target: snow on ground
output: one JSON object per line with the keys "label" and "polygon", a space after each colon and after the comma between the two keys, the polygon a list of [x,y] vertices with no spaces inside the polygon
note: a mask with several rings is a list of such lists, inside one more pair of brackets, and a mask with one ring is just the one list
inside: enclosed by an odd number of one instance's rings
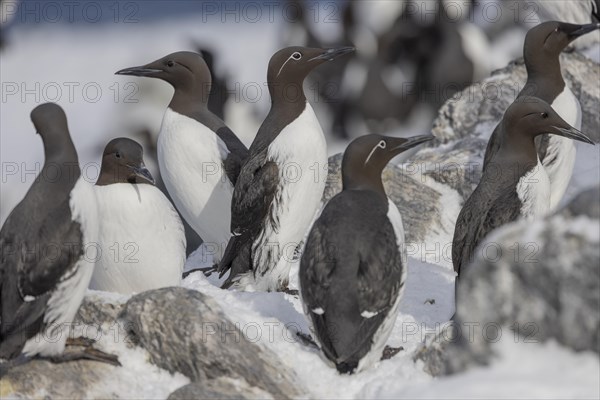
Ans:
{"label": "snow on ground", "polygon": [[553,342],[542,344],[533,344],[515,343],[510,335],[506,335],[494,347],[503,356],[490,367],[473,369],[462,374],[432,381],[425,385],[417,384],[404,385],[400,382],[391,380],[387,386],[371,389],[367,386],[358,397],[387,399],[402,398],[420,399],[439,398],[462,399],[558,399],[575,398],[598,399],[600,395],[600,386],[598,382],[600,371],[597,355],[588,353],[576,354]]}
{"label": "snow on ground", "polygon": [[[98,340],[94,346],[108,353],[117,355],[123,368],[111,369],[101,382],[90,388],[88,396],[98,398],[107,398],[111,397],[128,398],[160,399],[165,398],[176,389],[190,382],[189,378],[179,373],[172,374],[150,363],[148,352],[140,347],[127,347],[129,341],[125,328],[115,323],[110,325],[106,323],[101,326],[75,325],[72,333],[73,337],[84,336]],[[105,301],[113,303],[125,303],[131,296],[92,290],[88,290],[87,297],[93,297],[98,301]]]}
{"label": "snow on ground", "polygon": [[[400,312],[388,343],[392,347],[402,346],[404,350],[390,360],[383,361],[371,369],[352,376],[340,375],[316,349],[307,346],[296,340],[295,331],[310,333],[309,324],[303,313],[300,298],[282,293],[272,293],[224,291],[215,286],[216,281],[198,272],[191,275],[183,282],[185,287],[198,290],[214,298],[222,306],[225,313],[249,339],[275,352],[288,367],[295,371],[307,390],[310,398],[379,398],[386,399],[409,398],[598,398],[600,378],[600,363],[595,353],[575,353],[552,342],[544,344],[515,343],[513,334],[505,327],[505,334],[495,346],[502,357],[488,368],[477,368],[455,376],[435,379],[422,371],[422,363],[413,363],[412,356],[427,336],[443,328],[453,312],[454,273],[446,267],[422,262],[409,258],[408,276],[405,293],[400,306]],[[211,263],[199,261],[199,252],[188,259],[187,269]],[[292,274],[297,274],[297,263],[292,270]]]}
{"label": "snow on ground", "polygon": [[[404,298],[401,304],[402,312],[397,321],[389,343],[392,347],[403,346],[404,350],[391,360],[382,363],[374,369],[352,376],[341,376],[320,354],[316,349],[304,345],[296,339],[295,332],[310,333],[308,322],[302,310],[302,303],[298,297],[283,293],[239,292],[222,290],[212,284],[199,272],[190,275],[184,282],[185,287],[198,290],[216,299],[230,319],[236,323],[249,340],[256,341],[275,352],[286,364],[298,374],[300,381],[309,390],[310,398],[354,398],[367,387],[385,387],[391,379],[412,382],[416,380],[424,382],[432,380],[427,374],[415,368],[411,360],[412,354],[421,342],[422,324],[432,327],[448,320],[452,313],[453,281],[453,273],[443,268],[410,260],[408,279]],[[203,264],[195,263],[192,255],[188,261],[187,268]],[[298,268],[297,262],[292,270],[292,274],[297,274]]]}
{"label": "snow on ground", "polygon": [[172,374],[150,363],[148,352],[140,347],[128,348],[123,340],[115,340],[111,334],[118,330],[114,328],[107,334],[103,334],[95,346],[104,351],[118,356],[123,367],[113,369],[99,382],[94,387],[90,387],[89,396],[97,398],[148,399],[166,399],[170,393],[191,382],[188,378],[179,373]]}

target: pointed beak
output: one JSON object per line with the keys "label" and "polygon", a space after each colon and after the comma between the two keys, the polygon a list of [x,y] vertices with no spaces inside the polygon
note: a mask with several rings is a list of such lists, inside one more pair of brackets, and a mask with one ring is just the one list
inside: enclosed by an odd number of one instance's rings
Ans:
{"label": "pointed beak", "polygon": [[398,145],[390,150],[396,153],[400,153],[409,149],[417,146],[428,141],[434,140],[435,136],[431,135],[418,135],[420,136],[409,137],[411,138],[404,139],[398,138],[403,141]]}
{"label": "pointed beak", "polygon": [[309,61],[318,60],[326,61],[330,61],[343,55],[351,53],[355,51],[355,47],[342,47],[335,49],[329,49],[325,51],[321,54],[309,60]]}
{"label": "pointed beak", "polygon": [[595,24],[590,24],[582,25],[577,29],[569,34],[570,38],[574,39],[586,34],[595,30],[600,29],[600,23],[593,23]]}
{"label": "pointed beak", "polygon": [[552,131],[551,133],[568,138],[590,144],[595,145],[595,143],[587,136],[578,130],[572,127],[567,125],[569,127],[559,126],[552,126]]}
{"label": "pointed beak", "polygon": [[132,173],[129,178],[130,183],[147,183],[153,185],[155,184],[155,181],[149,170],[143,164],[139,166],[130,166]]}
{"label": "pointed beak", "polygon": [[117,75],[124,75],[146,77],[154,77],[160,73],[164,71],[158,67],[155,63],[151,63],[143,66],[131,67],[120,70],[115,73]]}

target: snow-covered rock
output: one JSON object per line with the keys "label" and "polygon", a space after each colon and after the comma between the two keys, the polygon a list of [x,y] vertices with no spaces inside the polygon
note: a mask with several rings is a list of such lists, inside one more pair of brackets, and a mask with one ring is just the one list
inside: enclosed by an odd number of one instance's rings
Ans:
{"label": "snow-covered rock", "polygon": [[474,262],[467,267],[458,282],[457,297],[457,311],[454,326],[448,326],[417,354],[416,358],[424,361],[426,370],[435,375],[460,372],[471,366],[490,363],[495,354],[491,346],[498,341],[498,331],[514,336],[514,340],[523,343],[536,343],[554,340],[576,351],[600,352],[600,315],[597,310],[600,299],[600,185],[581,193],[565,207],[554,214],[534,222],[522,220],[503,227],[493,233],[480,245]]}
{"label": "snow-covered rock", "polygon": [[301,393],[296,377],[279,363],[277,356],[270,351],[248,341],[239,328],[226,317],[218,304],[211,298],[197,291],[171,287],[144,292],[133,297],[127,302],[121,316],[130,330],[132,338],[149,352],[151,361],[162,368],[174,373],[179,372],[196,382],[222,377],[241,379],[269,393],[276,398],[285,398],[297,396]]}
{"label": "snow-covered rock", "polygon": [[191,381],[180,373],[171,373],[150,363],[148,353],[133,342],[127,332],[126,327],[116,320],[129,297],[101,292],[90,292],[84,300],[72,327],[72,337],[84,336],[96,340],[94,347],[106,352],[118,355],[122,366],[118,367],[93,361],[82,360],[56,364],[45,360],[35,359],[21,365],[9,369],[0,381],[0,398],[165,398],[173,391]]}
{"label": "snow-covered rock", "polygon": [[170,394],[167,400],[184,400],[197,399],[234,400],[239,399],[243,400],[250,399],[268,399],[273,397],[270,394],[250,385],[244,381],[229,379],[231,378],[218,378],[208,381],[191,383],[178,389],[174,392]]}
{"label": "snow-covered rock", "polygon": [[167,398],[171,392],[171,398],[285,398],[298,397],[305,393],[294,374],[281,364],[275,353],[247,340],[238,327],[225,316],[220,307],[213,299],[195,290],[171,287],[141,293],[132,297],[95,292],[88,295],[81,306],[74,324],[74,338],[81,335],[96,339],[95,347],[107,352],[117,354],[122,367],[91,361],[77,361],[55,364],[45,360],[36,359],[8,370],[1,382],[1,397],[30,398],[44,397],[53,398]]}

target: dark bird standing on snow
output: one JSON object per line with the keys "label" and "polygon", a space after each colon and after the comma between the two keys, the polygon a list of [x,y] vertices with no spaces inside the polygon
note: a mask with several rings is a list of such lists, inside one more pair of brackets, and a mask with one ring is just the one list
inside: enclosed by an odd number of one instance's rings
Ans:
{"label": "dark bird standing on snow", "polygon": [[317,339],[326,357],[334,363],[339,371],[345,373],[366,368],[379,360],[396,318],[407,272],[404,230],[400,213],[394,203],[386,196],[381,177],[383,169],[392,158],[406,150],[432,139],[434,136],[418,136],[406,139],[372,135],[367,135],[354,140],[345,151],[342,163],[343,190],[329,201],[310,231],[301,261],[299,276],[305,311],[312,322]]}
{"label": "dark bird standing on snow", "polygon": [[[561,74],[560,61],[560,54],[571,42],[585,34],[600,28],[600,24],[577,25],[553,21],[541,24],[529,30],[526,36],[523,52],[528,76],[526,84],[517,97],[532,96],[540,98],[552,106],[559,116],[576,129],[581,129],[582,114],[580,105],[578,100],[566,84]],[[575,163],[576,153],[575,143],[570,138],[546,134],[536,138],[537,151],[542,164],[550,180],[550,209],[555,209],[561,201],[570,181]],[[493,161],[496,154],[499,150],[502,138],[499,124],[490,137],[484,158],[484,169]]]}
{"label": "dark bird standing on snow", "polygon": [[171,84],[175,90],[174,95],[164,115],[158,141],[158,157],[160,172],[168,192],[179,212],[210,248],[213,254],[215,263],[219,261],[230,236],[231,201],[234,188],[242,165],[248,154],[246,147],[221,119],[208,110],[208,97],[211,85],[211,77],[207,65],[199,54],[191,52],[176,52],[144,66],[128,68],[118,71],[117,74],[158,78]]}
{"label": "dark bird standing on snow", "polygon": [[1,285],[0,358],[13,359],[23,355],[27,357],[40,356],[49,358],[54,361],[66,361],[76,359],[89,359],[118,364],[117,358],[89,347],[82,351],[64,353],[70,326],[81,303],[93,272],[95,254],[92,250],[97,239],[98,224],[96,202],[92,186],[81,177],[77,153],[69,134],[65,113],[57,104],[47,103],[35,108],[31,114],[31,119],[44,144],[45,161],[43,168],[24,198],[10,214],[0,233],[1,269],[2,280]]}
{"label": "dark bird standing on snow", "polygon": [[306,76],[316,67],[339,56],[353,52],[353,48],[326,49],[299,47],[288,47],[276,52],[269,62],[267,78],[272,104],[270,111],[260,128],[250,148],[250,154],[242,169],[233,194],[231,231],[233,235],[219,267],[221,276],[230,271],[224,286],[248,287],[267,291],[280,290],[287,287],[291,259],[299,248],[310,223],[315,217],[324,189],[327,164],[326,142],[318,120],[305,96],[302,85]]}
{"label": "dark bird standing on snow", "polygon": [[571,139],[593,144],[589,138],[562,119],[550,105],[539,98],[524,96],[518,99],[508,108],[497,130],[500,140],[499,148],[495,157],[484,171],[479,184],[463,206],[456,223],[452,248],[453,269],[460,275],[461,269],[470,263],[477,247],[491,231],[501,226],[521,218],[535,218],[543,215],[550,210],[550,201],[551,182],[539,159],[534,140],[537,136],[549,133]]}

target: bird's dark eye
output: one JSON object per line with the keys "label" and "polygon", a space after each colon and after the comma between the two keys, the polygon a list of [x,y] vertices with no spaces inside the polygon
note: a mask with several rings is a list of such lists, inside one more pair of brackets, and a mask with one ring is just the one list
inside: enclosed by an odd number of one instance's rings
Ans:
{"label": "bird's dark eye", "polygon": [[292,54],[292,58],[295,60],[299,60],[303,57],[302,56],[299,52],[295,52]]}
{"label": "bird's dark eye", "polygon": [[116,158],[121,158],[121,156],[119,152],[116,152],[115,155]]}
{"label": "bird's dark eye", "polygon": [[544,111],[541,115],[543,119],[544,119],[548,118],[548,114],[545,112]]}
{"label": "bird's dark eye", "polygon": [[175,65],[174,61],[170,60],[168,61],[167,62],[167,66],[169,67],[173,67]]}

